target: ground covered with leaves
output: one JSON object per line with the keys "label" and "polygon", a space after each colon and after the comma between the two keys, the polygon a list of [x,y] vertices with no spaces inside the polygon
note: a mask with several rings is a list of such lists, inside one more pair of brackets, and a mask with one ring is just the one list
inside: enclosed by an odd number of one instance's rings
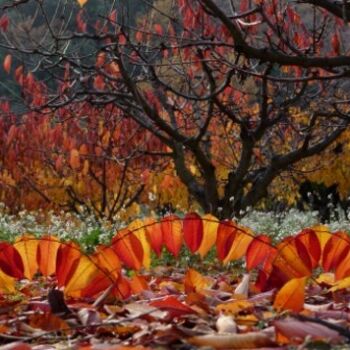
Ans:
{"label": "ground covered with leaves", "polygon": [[110,244],[98,246],[91,254],[84,253],[79,246],[71,242],[63,242],[52,236],[35,237],[24,234],[11,244],[6,242],[0,243],[0,341],[4,349],[165,349],[269,349],[319,349],[346,348],[350,338],[348,327],[350,316],[349,306],[350,270],[350,237],[344,232],[330,232],[323,226],[306,229],[295,235],[284,238],[281,242],[271,242],[268,235],[258,235],[231,221],[219,221],[209,215],[201,217],[192,213],[181,219],[173,215],[158,221],[152,219],[134,222],[116,234]]}

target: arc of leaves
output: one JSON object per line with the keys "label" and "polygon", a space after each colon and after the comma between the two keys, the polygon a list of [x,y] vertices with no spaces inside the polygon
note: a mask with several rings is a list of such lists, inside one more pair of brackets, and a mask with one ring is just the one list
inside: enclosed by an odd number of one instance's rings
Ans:
{"label": "arc of leaves", "polygon": [[[276,287],[280,288],[289,281],[308,277],[317,266],[322,266],[325,271],[334,270],[338,281],[348,277],[350,273],[350,240],[346,234],[339,232],[332,235],[323,228],[316,227],[304,230],[294,237],[287,238],[276,246],[272,245],[268,236],[264,235],[255,236],[249,229],[240,227],[232,221],[220,221],[210,215],[200,216],[194,213],[188,213],[183,220],[175,215],[170,215],[159,221],[153,219],[137,220],[124,229],[116,233],[110,246],[99,246],[91,256],[83,254],[75,243],[61,243],[56,237],[48,235],[38,239],[29,235],[25,235],[17,239],[13,245],[0,241],[0,291],[13,292],[16,279],[32,279],[38,272],[45,276],[56,275],[58,287],[64,287],[66,294],[74,297],[93,296],[112,286],[114,294],[120,297],[130,296],[130,293],[146,288],[145,281],[136,279],[129,281],[121,273],[122,265],[135,270],[150,267],[152,249],[159,256],[164,247],[177,258],[184,243],[191,252],[204,257],[212,247],[216,247],[218,259],[225,263],[245,257],[248,271],[256,268],[260,269],[257,286],[260,284],[260,289]],[[189,281],[193,279],[193,272],[187,278],[187,289],[194,288]],[[339,282],[339,286],[348,284]]]}

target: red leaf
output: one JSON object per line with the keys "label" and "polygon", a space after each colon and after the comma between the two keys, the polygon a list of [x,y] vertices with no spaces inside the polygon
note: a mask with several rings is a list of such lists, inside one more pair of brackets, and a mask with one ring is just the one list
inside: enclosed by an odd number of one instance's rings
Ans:
{"label": "red leaf", "polygon": [[184,240],[187,246],[192,253],[195,253],[199,248],[201,244],[203,237],[203,225],[201,217],[198,214],[194,213],[188,213],[185,217],[183,221],[183,226]]}
{"label": "red leaf", "polygon": [[76,25],[78,32],[86,32],[87,26],[86,22],[83,19],[83,10],[80,10],[77,15],[76,17],[76,21],[77,25]]}
{"label": "red leaf", "polygon": [[340,44],[339,35],[338,33],[334,33],[331,39],[331,45],[335,54],[338,55],[340,54]]}
{"label": "red leaf", "polygon": [[260,235],[255,237],[248,247],[246,254],[246,267],[248,271],[255,268],[259,265],[263,264],[267,260],[269,256],[272,252],[270,251],[275,250],[271,246],[271,240],[269,236],[265,235]]}
{"label": "red leaf", "polygon": [[76,244],[72,243],[67,243],[65,244],[61,244],[57,252],[56,265],[56,275],[59,287],[67,285],[75,270],[78,265],[81,255],[79,248]]}
{"label": "red leaf", "polygon": [[115,8],[109,15],[108,18],[108,20],[115,23],[117,20],[117,12]]}
{"label": "red leaf", "polygon": [[8,28],[9,23],[9,19],[7,15],[3,15],[0,19],[0,27],[2,31],[6,32]]}
{"label": "red leaf", "polygon": [[104,77],[100,75],[99,75],[94,78],[94,83],[93,83],[95,90],[101,91],[104,90],[105,86],[105,84]]}
{"label": "red leaf", "polygon": [[161,36],[163,35],[163,29],[161,25],[159,24],[154,24],[154,28],[156,33]]}
{"label": "red leaf", "polygon": [[20,279],[24,277],[24,267],[21,256],[17,250],[10,244],[5,242],[0,242],[0,266],[1,270],[5,272],[8,275]]}
{"label": "red leaf", "polygon": [[237,230],[235,225],[233,221],[226,220],[228,221],[224,221],[220,222],[217,233],[217,237],[216,244],[218,258],[222,261],[223,261],[229,252],[231,248],[233,242],[237,234]]}
{"label": "red leaf", "polygon": [[155,301],[151,303],[150,304],[150,305],[158,308],[161,310],[167,311],[169,314],[169,318],[173,318],[182,316],[183,315],[191,314],[195,314],[195,311],[191,308],[185,304],[179,301],[176,297],[172,296],[171,296],[159,301]]}

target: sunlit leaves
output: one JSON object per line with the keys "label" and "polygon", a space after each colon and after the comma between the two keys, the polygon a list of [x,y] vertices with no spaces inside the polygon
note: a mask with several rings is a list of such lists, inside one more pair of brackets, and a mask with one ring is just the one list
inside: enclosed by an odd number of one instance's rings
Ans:
{"label": "sunlit leaves", "polygon": [[164,244],[170,253],[176,257],[179,255],[182,244],[183,239],[182,220],[174,215],[170,215],[163,218],[161,222],[161,227],[163,238]]}
{"label": "sunlit leaves", "polygon": [[[98,266],[88,257],[83,254],[80,258],[78,263],[74,271],[70,277],[68,282],[64,288],[65,294],[73,297],[77,297],[81,296],[81,291],[89,285],[100,272]],[[98,284],[97,287],[101,287]]]}
{"label": "sunlit leaves", "polygon": [[119,258],[127,267],[132,269],[139,270],[142,266],[143,259],[144,253],[142,245],[139,240],[133,232],[127,229],[125,229],[118,232],[114,237],[112,241],[112,247],[114,251],[115,251]]}
{"label": "sunlit leaves", "polygon": [[29,279],[32,279],[34,275],[38,270],[37,254],[37,250],[39,242],[34,236],[28,235],[24,235],[16,240],[13,247],[17,250],[21,257],[24,268],[24,276]]}
{"label": "sunlit leaves", "polygon": [[219,220],[211,214],[207,214],[202,217],[203,227],[203,231],[202,240],[199,247],[197,251],[199,255],[203,258],[215,244],[217,237],[217,231],[219,224]]}
{"label": "sunlit leaves", "polygon": [[56,272],[56,262],[57,252],[60,246],[60,243],[56,237],[52,236],[43,236],[40,240],[38,245],[37,252],[37,259],[39,271],[45,276],[50,276]]}

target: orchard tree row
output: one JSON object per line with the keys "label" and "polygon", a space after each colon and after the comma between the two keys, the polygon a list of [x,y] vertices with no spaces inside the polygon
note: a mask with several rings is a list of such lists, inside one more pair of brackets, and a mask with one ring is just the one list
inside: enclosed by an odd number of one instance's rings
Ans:
{"label": "orchard tree row", "polygon": [[[3,71],[14,80],[26,113],[17,113],[5,97],[1,105],[1,181],[3,200],[14,208],[23,204],[30,208],[41,206],[70,208],[75,211],[87,210],[100,217],[114,218],[116,213],[139,210],[142,203],[155,208],[170,203],[183,209],[198,208],[220,217],[238,216],[250,207],[266,202],[266,196],[290,204],[297,199],[296,184],[304,179],[321,180],[328,186],[337,181],[340,194],[347,197],[347,155],[348,149],[350,49],[349,38],[350,5],[326,0],[306,0],[300,3],[271,0],[244,1],[214,0],[186,0],[140,1],[144,7],[137,15],[130,8],[132,1],[105,1],[103,6],[92,6],[92,1],[60,1],[53,7],[36,0],[23,0],[2,5],[0,45],[6,52],[3,62]],[[16,20],[30,8],[31,12],[26,18],[26,23]]]}

